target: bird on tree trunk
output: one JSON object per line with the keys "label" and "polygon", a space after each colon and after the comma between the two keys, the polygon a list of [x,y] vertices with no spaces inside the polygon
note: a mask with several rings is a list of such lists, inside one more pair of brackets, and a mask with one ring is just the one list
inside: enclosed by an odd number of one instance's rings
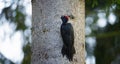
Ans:
{"label": "bird on tree trunk", "polygon": [[69,60],[70,61],[74,60],[73,59],[73,56],[75,53],[76,52],[74,46],[74,31],[71,23],[67,23],[70,17],[71,16],[61,16],[62,24],[60,29],[62,38],[63,40],[63,46],[61,52],[63,56],[63,58],[65,54],[66,56]]}

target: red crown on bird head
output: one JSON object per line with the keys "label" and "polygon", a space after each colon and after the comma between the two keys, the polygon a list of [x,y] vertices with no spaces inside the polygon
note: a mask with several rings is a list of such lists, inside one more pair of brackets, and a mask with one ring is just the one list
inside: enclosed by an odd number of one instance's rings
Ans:
{"label": "red crown on bird head", "polygon": [[64,16],[68,21],[69,17],[69,16],[66,15]]}

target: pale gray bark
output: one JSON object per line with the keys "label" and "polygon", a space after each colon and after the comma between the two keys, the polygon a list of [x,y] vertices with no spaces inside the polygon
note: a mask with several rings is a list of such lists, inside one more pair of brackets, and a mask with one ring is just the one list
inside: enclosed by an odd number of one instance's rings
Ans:
{"label": "pale gray bark", "polygon": [[[32,7],[32,22],[33,26],[32,31],[32,58],[31,63],[34,64],[84,64],[85,60],[85,34],[84,30],[85,22],[85,4],[84,0],[33,0]],[[62,23],[61,19],[59,18],[63,15],[70,15],[68,14],[72,14],[76,17],[75,18],[74,20],[71,20],[68,22],[72,23],[74,29],[75,39],[75,45],[74,45],[76,50],[76,54],[74,56],[73,62],[69,62],[67,58],[65,56],[63,59],[61,52],[62,46],[63,44],[60,32],[60,27]]]}

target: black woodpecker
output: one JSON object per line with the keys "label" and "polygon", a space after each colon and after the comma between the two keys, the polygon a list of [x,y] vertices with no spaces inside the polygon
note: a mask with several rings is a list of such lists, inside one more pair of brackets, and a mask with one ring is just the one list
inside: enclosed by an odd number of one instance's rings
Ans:
{"label": "black woodpecker", "polygon": [[60,31],[61,31],[61,35],[63,40],[63,47],[61,51],[61,52],[64,58],[64,55],[66,55],[66,56],[69,60],[70,61],[74,60],[73,59],[73,55],[75,54],[74,41],[74,31],[72,26],[71,23],[67,23],[69,19],[69,16],[61,16],[61,19],[63,23],[62,23]]}

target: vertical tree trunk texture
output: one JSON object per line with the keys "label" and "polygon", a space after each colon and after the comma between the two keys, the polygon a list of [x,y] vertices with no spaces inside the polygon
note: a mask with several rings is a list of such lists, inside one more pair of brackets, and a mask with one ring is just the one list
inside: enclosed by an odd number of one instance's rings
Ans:
{"label": "vertical tree trunk texture", "polygon": [[[32,59],[31,63],[34,64],[84,64],[85,60],[85,34],[84,30],[85,26],[85,1],[83,0],[33,0],[32,3],[32,35]],[[60,32],[60,27],[62,23],[61,19],[59,18],[63,15],[68,15],[70,14],[74,15],[75,19],[69,21],[73,26],[74,30],[75,40],[74,45],[76,52],[76,53],[73,58],[73,61],[71,62],[65,57],[62,56],[61,51],[63,44],[62,38]]]}

